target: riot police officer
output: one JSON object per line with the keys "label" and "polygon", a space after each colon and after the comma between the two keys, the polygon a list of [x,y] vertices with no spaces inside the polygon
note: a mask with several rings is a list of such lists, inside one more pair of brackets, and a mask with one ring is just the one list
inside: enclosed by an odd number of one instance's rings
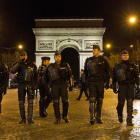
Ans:
{"label": "riot police officer", "polygon": [[50,91],[49,91],[45,88],[44,77],[46,68],[50,63],[49,64],[50,58],[51,57],[43,57],[41,58],[42,60],[42,64],[43,65],[39,66],[38,70],[39,78],[39,86],[40,96],[39,105],[39,109],[40,117],[46,117],[46,115],[48,115],[46,111],[47,107],[48,107],[52,100],[52,96]]}
{"label": "riot police officer", "polygon": [[47,82],[49,81],[51,85],[51,89],[53,102],[54,111],[56,119],[55,124],[59,124],[61,120],[60,109],[60,97],[62,98],[63,108],[62,119],[64,119],[66,123],[69,123],[68,114],[69,101],[68,98],[67,84],[67,80],[71,81],[70,82],[70,85],[69,90],[71,90],[73,89],[72,80],[72,72],[70,67],[68,63],[62,62],[61,61],[61,55],[57,50],[54,55],[54,57],[55,63],[52,63],[48,66],[46,70],[45,79]]}
{"label": "riot police officer", "polygon": [[[118,104],[116,110],[117,108],[118,118],[119,122],[122,123],[123,121],[123,109],[125,101],[125,98],[127,101],[127,117],[126,122],[127,120],[127,125],[132,126],[132,113],[133,109],[134,91],[134,87],[136,83],[137,85],[137,90],[140,91],[139,89],[139,85],[138,70],[135,64],[130,62],[129,59],[129,55],[127,51],[125,50],[124,50],[121,57],[122,61],[121,63],[115,65],[113,69],[113,77],[112,81],[113,85],[113,89],[114,93],[118,93]],[[116,85],[117,82],[119,85],[119,90],[117,90]]]}
{"label": "riot police officer", "polygon": [[8,68],[5,64],[0,62],[0,115],[1,113],[1,103],[3,95],[5,95],[7,90],[8,84],[9,75]]}
{"label": "riot police officer", "polygon": [[33,113],[33,107],[34,91],[34,87],[36,87],[38,82],[38,78],[37,67],[35,63],[33,62],[28,61],[27,53],[24,51],[23,50],[20,54],[20,61],[15,64],[11,70],[12,73],[19,73],[17,74],[18,86],[18,94],[19,106],[21,118],[21,121],[18,123],[21,124],[26,123],[25,110],[25,96],[27,91],[28,107],[28,119],[27,117],[28,124],[33,125],[34,123],[33,119],[32,121]]}
{"label": "riot police officer", "polygon": [[110,68],[108,60],[106,57],[98,55],[100,54],[100,46],[96,45],[93,45],[93,57],[90,57],[86,59],[84,68],[86,79],[88,80],[89,92],[89,101],[90,121],[91,124],[94,124],[95,120],[96,120],[97,123],[102,124],[103,122],[101,118],[101,114],[102,106],[104,95],[104,82],[107,90],[109,87],[110,72]]}
{"label": "riot police officer", "polygon": [[85,70],[81,69],[81,76],[79,81],[81,86],[80,93],[78,98],[75,99],[77,100],[81,100],[79,99],[83,96],[82,95],[84,91],[86,97],[87,97],[86,101],[90,100],[89,99],[87,89],[87,85],[85,77],[84,71]]}

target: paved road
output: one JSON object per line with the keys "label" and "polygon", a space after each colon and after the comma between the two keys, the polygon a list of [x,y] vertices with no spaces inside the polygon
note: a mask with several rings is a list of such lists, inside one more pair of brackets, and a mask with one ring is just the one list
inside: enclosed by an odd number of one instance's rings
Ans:
{"label": "paved road", "polygon": [[140,100],[134,100],[134,109],[137,109],[138,113],[134,111],[134,120],[133,118],[134,127],[126,126],[126,106],[124,109],[124,121],[121,125],[117,119],[116,109],[117,101],[117,95],[113,94],[112,90],[107,90],[105,93],[105,97],[103,105],[102,118],[105,124],[100,124],[90,125],[89,120],[89,113],[88,108],[89,104],[88,101],[85,101],[86,98],[84,94],[80,101],[75,100],[79,93],[79,89],[75,89],[71,92],[69,94],[70,105],[69,112],[70,123],[66,124],[63,120],[59,125],[54,124],[54,116],[52,102],[47,110],[49,114],[47,118],[39,118],[39,111],[38,107],[39,97],[34,99],[34,117],[35,125],[33,126],[26,124],[19,125],[18,123],[20,119],[18,106],[17,93],[17,89],[9,89],[7,94],[4,97],[2,103],[2,113],[0,117],[0,140],[46,140],[44,139],[51,140],[140,140]]}

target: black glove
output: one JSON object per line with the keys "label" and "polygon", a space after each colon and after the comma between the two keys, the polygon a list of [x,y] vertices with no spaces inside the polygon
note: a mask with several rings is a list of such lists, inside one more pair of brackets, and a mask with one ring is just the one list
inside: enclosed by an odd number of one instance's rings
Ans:
{"label": "black glove", "polygon": [[69,91],[72,91],[73,90],[73,86],[70,86],[69,89]]}
{"label": "black glove", "polygon": [[106,81],[105,86],[106,90],[109,89],[109,81]]}
{"label": "black glove", "polygon": [[116,88],[116,84],[113,84],[113,91],[114,93],[118,93],[118,90]]}
{"label": "black glove", "polygon": [[3,87],[3,94],[5,95],[7,92],[7,87]]}
{"label": "black glove", "polygon": [[38,87],[38,83],[34,83],[34,90],[37,90],[39,86]]}
{"label": "black glove", "polygon": [[138,84],[137,86],[137,93],[139,93],[140,91],[140,86]]}

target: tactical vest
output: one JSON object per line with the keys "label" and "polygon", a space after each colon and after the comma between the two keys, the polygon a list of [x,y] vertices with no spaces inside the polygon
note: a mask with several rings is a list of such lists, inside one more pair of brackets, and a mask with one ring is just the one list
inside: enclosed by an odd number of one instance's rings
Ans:
{"label": "tactical vest", "polygon": [[50,64],[49,69],[48,67],[48,72],[49,78],[51,81],[55,81],[59,79],[63,79],[64,80],[65,79],[66,81],[67,77],[67,67],[66,63],[62,62],[59,64],[55,64],[57,63]]}
{"label": "tactical vest", "polygon": [[26,63],[21,63],[20,66],[17,77],[19,83],[20,82],[30,82],[34,80],[34,67],[32,63],[24,62]]}
{"label": "tactical vest", "polygon": [[104,64],[103,57],[101,56],[97,57],[99,58],[93,57],[91,57],[87,64],[88,75],[91,76],[103,76],[104,74]]}
{"label": "tactical vest", "polygon": [[129,82],[128,80],[129,80],[133,81],[134,79],[134,65],[132,64],[127,65],[123,63],[119,64],[118,63],[115,67],[115,75],[117,79],[118,82],[126,81]]}

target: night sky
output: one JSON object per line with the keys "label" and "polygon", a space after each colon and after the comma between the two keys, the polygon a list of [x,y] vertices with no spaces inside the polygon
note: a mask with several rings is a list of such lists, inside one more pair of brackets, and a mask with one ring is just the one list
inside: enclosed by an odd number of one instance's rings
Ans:
{"label": "night sky", "polygon": [[112,44],[112,49],[116,47],[120,47],[121,46],[126,47],[134,42],[135,42],[136,38],[138,35],[140,28],[138,24],[134,26],[130,26],[127,21],[127,18],[131,15],[135,15],[140,19],[140,0],[83,0],[71,0],[67,1],[61,0],[54,1],[54,0],[49,1],[49,0],[42,1],[40,0],[36,1],[28,0],[0,0],[0,47],[15,47],[19,44],[23,45],[28,53],[30,59],[34,60],[34,54],[32,53],[35,48],[35,37],[32,30],[35,26],[35,18],[104,18],[104,27],[106,27],[106,31],[103,38],[104,44],[108,43],[108,42]]}

